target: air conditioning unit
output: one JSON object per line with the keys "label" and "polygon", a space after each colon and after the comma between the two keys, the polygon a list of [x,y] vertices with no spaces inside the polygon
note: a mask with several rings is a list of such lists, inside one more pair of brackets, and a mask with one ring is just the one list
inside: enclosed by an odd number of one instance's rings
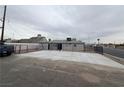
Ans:
{"label": "air conditioning unit", "polygon": [[67,41],[71,41],[71,38],[67,38]]}

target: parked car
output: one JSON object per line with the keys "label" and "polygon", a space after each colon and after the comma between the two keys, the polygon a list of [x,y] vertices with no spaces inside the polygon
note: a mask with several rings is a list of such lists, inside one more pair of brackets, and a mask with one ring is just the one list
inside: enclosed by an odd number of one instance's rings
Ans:
{"label": "parked car", "polygon": [[12,55],[10,54],[14,53],[14,46],[13,45],[9,45],[0,43],[0,57]]}

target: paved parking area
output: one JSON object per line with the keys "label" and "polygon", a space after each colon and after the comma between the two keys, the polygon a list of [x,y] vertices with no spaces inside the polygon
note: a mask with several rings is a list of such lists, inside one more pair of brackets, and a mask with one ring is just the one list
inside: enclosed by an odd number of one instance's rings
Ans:
{"label": "paved parking area", "polygon": [[84,63],[69,61],[64,61],[58,60],[54,61],[46,59],[41,59],[30,57],[21,57],[14,55],[11,56],[2,58],[0,58],[0,86],[3,87],[46,87],[84,87],[106,86],[124,86],[124,69],[114,68],[105,66],[89,64],[88,63]]}

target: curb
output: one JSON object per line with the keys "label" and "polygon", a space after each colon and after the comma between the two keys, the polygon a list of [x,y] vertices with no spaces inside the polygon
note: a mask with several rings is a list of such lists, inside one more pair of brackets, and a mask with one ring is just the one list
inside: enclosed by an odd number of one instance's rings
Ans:
{"label": "curb", "polygon": [[103,55],[110,58],[111,59],[117,62],[119,62],[119,63],[124,65],[124,58],[120,58],[120,57],[113,56],[109,54],[104,53]]}

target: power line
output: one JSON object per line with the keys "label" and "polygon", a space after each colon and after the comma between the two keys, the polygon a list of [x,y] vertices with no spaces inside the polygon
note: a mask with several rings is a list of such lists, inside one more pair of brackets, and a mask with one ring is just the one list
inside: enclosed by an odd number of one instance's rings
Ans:
{"label": "power line", "polygon": [[[11,30],[12,35],[15,31],[16,32],[19,36],[23,36],[23,35],[17,32],[17,30],[13,27],[14,26],[9,23],[8,24],[11,29],[13,29]],[[14,32],[12,32],[12,31],[13,30]]]}

